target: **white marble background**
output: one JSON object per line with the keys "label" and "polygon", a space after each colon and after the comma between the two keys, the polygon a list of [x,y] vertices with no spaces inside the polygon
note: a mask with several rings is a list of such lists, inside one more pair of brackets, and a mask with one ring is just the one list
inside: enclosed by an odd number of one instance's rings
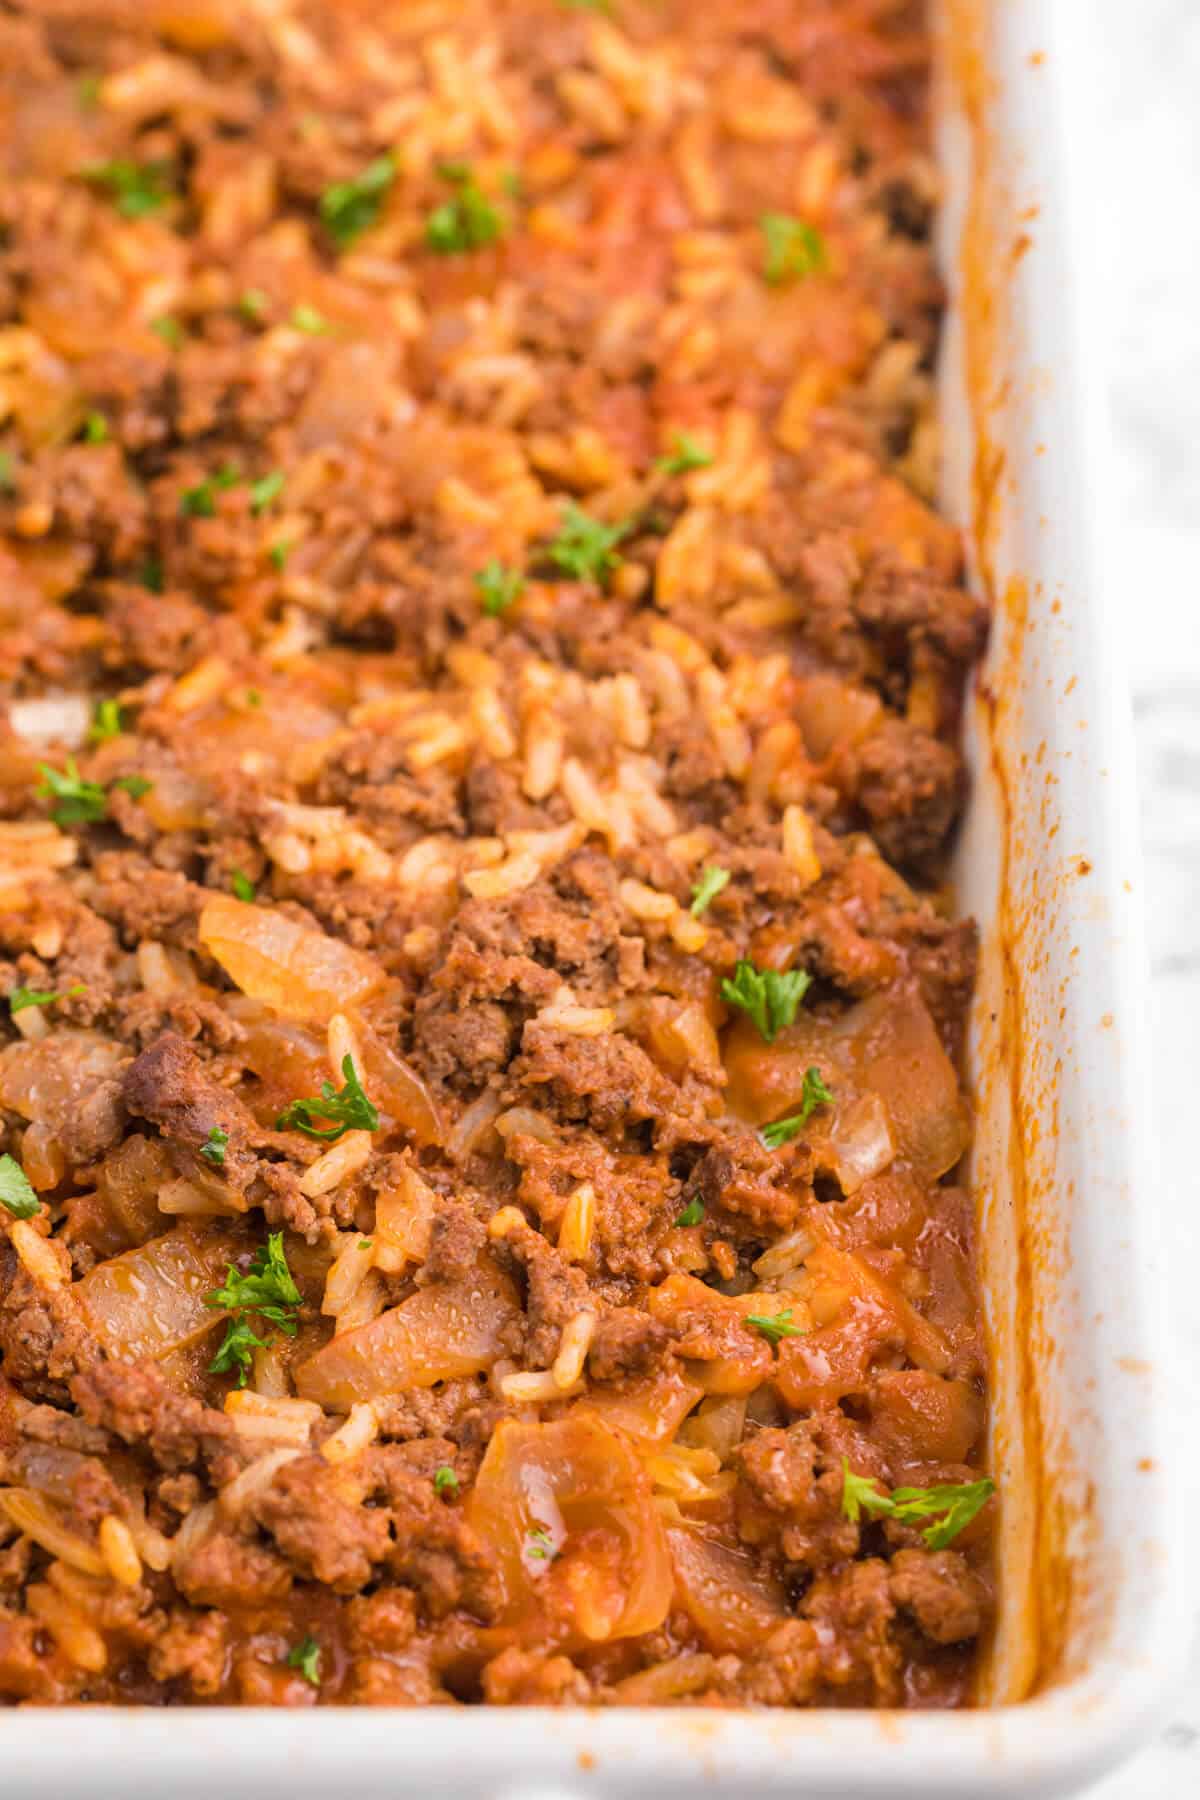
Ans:
{"label": "white marble background", "polygon": [[[1110,400],[1117,517],[1110,535],[1118,595],[1123,596],[1127,658],[1135,715],[1146,871],[1155,1095],[1163,1165],[1158,1201],[1168,1222],[1174,1330],[1178,1347],[1180,1427],[1194,1441],[1199,1428],[1200,1316],[1192,1283],[1200,1252],[1200,1192],[1193,1135],[1200,1077],[1200,0],[1046,0],[1071,9],[1069,80],[1090,127],[1071,147],[1089,194],[1106,283],[1091,303],[1103,308],[1107,348],[1105,375]],[[1089,1800],[1183,1800],[1200,1796],[1200,1629],[1189,1677],[1155,1743],[1089,1793]],[[1200,1515],[1200,1456],[1191,1467],[1191,1513]],[[1200,1559],[1192,1558],[1198,1623],[1200,1628]]]}

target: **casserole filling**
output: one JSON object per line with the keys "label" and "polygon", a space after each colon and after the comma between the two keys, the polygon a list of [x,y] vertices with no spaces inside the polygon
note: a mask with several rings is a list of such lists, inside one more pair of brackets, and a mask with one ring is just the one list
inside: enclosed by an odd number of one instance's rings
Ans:
{"label": "casserole filling", "polygon": [[954,1181],[971,1129],[958,1074],[976,934],[950,911],[938,871],[963,800],[960,700],[986,621],[964,586],[958,534],[936,514],[931,377],[942,296],[928,241],[937,185],[926,142],[927,41],[919,6],[883,0],[10,0],[0,15],[0,619],[0,1694],[8,1701],[952,1706],[964,1701],[990,1605],[984,1354],[968,1197]]}

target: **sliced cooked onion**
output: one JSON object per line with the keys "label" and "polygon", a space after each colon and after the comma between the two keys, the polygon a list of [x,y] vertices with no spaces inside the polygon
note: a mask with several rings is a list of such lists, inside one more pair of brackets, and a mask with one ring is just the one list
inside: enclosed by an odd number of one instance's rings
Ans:
{"label": "sliced cooked onion", "polygon": [[493,1124],[501,1108],[501,1102],[495,1090],[485,1089],[465,1110],[447,1138],[446,1149],[454,1162],[465,1161]]}
{"label": "sliced cooked onion", "polygon": [[687,1526],[668,1528],[667,1535],[674,1568],[677,1595],[708,1649],[719,1653],[752,1651],[789,1615],[782,1588],[762,1565],[739,1550],[731,1549]]}
{"label": "sliced cooked onion", "polygon": [[872,1093],[863,1096],[846,1107],[838,1109],[826,1143],[818,1151],[818,1161],[827,1158],[844,1193],[848,1195],[855,1193],[865,1181],[879,1174],[891,1164],[896,1153],[887,1109],[880,1095]]}
{"label": "sliced cooked onion", "polygon": [[504,1333],[519,1313],[513,1284],[485,1257],[461,1281],[426,1287],[364,1326],[341,1333],[292,1370],[298,1393],[333,1410],[348,1412],[352,1404],[415,1387],[425,1388],[452,1377],[472,1375],[491,1368],[502,1353]]}
{"label": "sliced cooked onion", "polygon": [[543,1425],[505,1420],[494,1432],[468,1503],[468,1521],[496,1552],[506,1592],[506,1621],[529,1640],[583,1644],[640,1635],[661,1625],[671,1603],[672,1575],[665,1535],[644,1468],[628,1443],[580,1408],[566,1417]]}
{"label": "sliced cooked onion", "polygon": [[160,1359],[203,1336],[219,1322],[220,1314],[205,1305],[206,1298],[218,1285],[238,1246],[222,1235],[196,1236],[183,1227],[96,1265],[73,1287],[74,1294],[94,1332],[112,1354],[126,1358],[148,1356]]}
{"label": "sliced cooked onion", "polygon": [[326,1024],[335,1012],[350,1011],[383,985],[386,975],[377,961],[325,933],[301,925],[274,908],[245,903],[223,894],[209,898],[199,919],[199,939],[242,991],[287,1017]]}
{"label": "sliced cooked onion", "polygon": [[0,1507],[18,1529],[54,1556],[87,1574],[102,1577],[107,1575],[107,1567],[99,1551],[84,1538],[64,1526],[55,1508],[39,1493],[28,1490],[11,1488],[0,1490]]}

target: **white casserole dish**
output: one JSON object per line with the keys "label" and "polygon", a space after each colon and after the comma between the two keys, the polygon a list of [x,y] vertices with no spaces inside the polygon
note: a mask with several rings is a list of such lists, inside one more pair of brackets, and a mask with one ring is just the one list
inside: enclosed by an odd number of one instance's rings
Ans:
{"label": "white casserole dish", "polygon": [[1097,412],[1084,381],[1074,283],[1082,273],[1063,176],[1063,38],[1084,9],[1047,0],[995,0],[988,17],[968,0],[944,0],[938,122],[948,195],[943,258],[953,292],[943,371],[948,507],[965,526],[997,619],[970,731],[976,790],[957,859],[960,903],[979,917],[985,947],[970,1061],[980,1112],[973,1178],[983,1217],[984,1279],[994,1356],[993,1468],[1002,1496],[1001,1623],[983,1687],[987,1709],[956,1714],[448,1711],[14,1711],[0,1721],[0,1791],[10,1800],[87,1794],[93,1800],[234,1800],[276,1792],[292,1800],[471,1795],[551,1800],[573,1797],[803,1794],[807,1800],[948,1800],[1074,1793],[1127,1752],[1148,1728],[1182,1655],[1189,1627],[1176,1454],[1165,1425],[1153,1160],[1146,1140],[1140,900],[1131,741],[1103,590],[1096,472]]}

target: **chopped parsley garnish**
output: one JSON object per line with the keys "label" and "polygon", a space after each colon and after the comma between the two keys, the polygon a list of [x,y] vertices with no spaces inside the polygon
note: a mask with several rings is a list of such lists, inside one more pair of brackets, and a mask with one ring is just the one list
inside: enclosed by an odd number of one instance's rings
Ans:
{"label": "chopped parsley garnish", "polygon": [[171,349],[180,349],[185,341],[185,332],[180,323],[169,315],[161,315],[149,321],[149,329],[153,330]]}
{"label": "chopped parsley garnish", "polygon": [[880,1493],[871,1479],[854,1475],[843,1455],[843,1516],[856,1523],[864,1510],[873,1517],[891,1517],[902,1523],[915,1525],[925,1518],[934,1521],[921,1530],[929,1549],[943,1549],[971,1522],[995,1491],[993,1478],[984,1477],[974,1483],[946,1484],[929,1488],[901,1487],[888,1494]]}
{"label": "chopped parsley garnish", "polygon": [[700,917],[728,884],[731,878],[730,871],[719,866],[709,865],[704,868],[699,879],[693,886],[690,912],[695,917]]}
{"label": "chopped parsley garnish", "polygon": [[315,308],[310,303],[301,303],[294,308],[289,318],[290,325],[295,329],[309,335],[321,335],[329,333],[332,329],[330,322]]}
{"label": "chopped parsley garnish", "polygon": [[157,211],[177,197],[172,185],[173,169],[169,162],[153,161],[142,164],[126,159],[115,159],[106,163],[90,165],[81,171],[84,179],[107,192],[122,216],[132,219],[144,217]]}
{"label": "chopped parsley garnish", "polygon": [[13,1218],[25,1220],[35,1217],[40,1210],[41,1203],[19,1163],[10,1154],[2,1154],[0,1158],[0,1204]]}
{"label": "chopped parsley garnish", "polygon": [[289,1651],[286,1660],[287,1666],[298,1670],[304,1678],[315,1687],[319,1687],[321,1682],[320,1665],[321,1648],[316,1639],[309,1635]]}
{"label": "chopped parsley garnish", "polygon": [[357,1248],[363,1252],[373,1249],[373,1240],[364,1238],[359,1240]]}
{"label": "chopped parsley garnish", "polygon": [[249,491],[252,513],[259,516],[283,490],[285,483],[285,477],[282,471],[275,470],[250,485]]}
{"label": "chopped parsley garnish", "polygon": [[714,455],[705,449],[688,433],[680,432],[675,434],[672,451],[656,460],[653,466],[656,471],[671,476],[681,475],[697,469],[709,466],[714,462]]}
{"label": "chopped parsley garnish", "polygon": [[269,297],[263,290],[251,288],[243,291],[239,296],[237,302],[238,311],[247,319],[253,322],[261,321],[269,303]]}
{"label": "chopped parsley garnish", "polygon": [[214,1125],[210,1130],[206,1141],[200,1148],[200,1155],[216,1167],[224,1167],[229,1134]]}
{"label": "chopped parsley garnish", "polygon": [[747,1314],[744,1322],[756,1330],[777,1350],[780,1341],[786,1338],[803,1334],[802,1328],[795,1326],[792,1322],[794,1309],[788,1308],[775,1315]]}
{"label": "chopped parsley garnish", "polygon": [[804,1127],[817,1107],[833,1104],[834,1094],[824,1081],[819,1069],[814,1065],[806,1070],[803,1080],[800,1111],[764,1127],[760,1135],[765,1147],[774,1150],[794,1138]]}
{"label": "chopped parsley garnish", "polygon": [[214,518],[216,511],[216,494],[234,488],[242,478],[239,471],[233,464],[225,464],[211,476],[181,494],[179,504],[179,511],[183,516]]}
{"label": "chopped parsley garnish", "polygon": [[112,782],[110,790],[121,790],[127,792],[133,799],[140,799],[153,788],[154,783],[146,777],[137,774],[119,777]]}
{"label": "chopped parsley garnish", "polygon": [[11,452],[4,451],[0,453],[0,492],[11,493],[15,491],[15,459]]}
{"label": "chopped parsley garnish", "polygon": [[771,285],[779,285],[820,272],[828,266],[825,245],[820,233],[810,224],[792,215],[770,212],[761,215],[759,222],[764,242],[763,276]]}
{"label": "chopped parsley garnish", "polygon": [[22,987],[13,988],[7,996],[11,1016],[29,1008],[47,1006],[64,999],[73,997],[86,991],[84,984],[77,984],[65,991],[45,991]]}
{"label": "chopped parsley garnish", "polygon": [[138,572],[138,578],[144,588],[153,593],[160,594],[165,590],[164,568],[161,559],[154,557],[148,557]]}
{"label": "chopped parsley garnish", "polygon": [[272,546],[269,552],[269,556],[272,563],[279,572],[283,571],[293,546],[291,540],[283,539]]}
{"label": "chopped parsley garnish", "polygon": [[44,782],[36,791],[40,797],[54,799],[50,814],[58,825],[98,822],[107,815],[107,795],[102,785],[81,778],[74,757],[67,756],[65,771],[60,772],[43,763],[37,765]]}
{"label": "chopped parsley garnish", "polygon": [[253,903],[256,897],[256,890],[254,885],[246,875],[240,870],[234,869],[231,874],[230,880],[232,892],[240,900],[246,903]]}
{"label": "chopped parsley garnish", "polygon": [[721,997],[726,1003],[745,1011],[755,1024],[765,1041],[773,1042],[779,1031],[793,1024],[798,1008],[813,979],[804,969],[781,972],[771,969],[761,970],[750,960],[740,959],[736,966],[734,980],[722,980]]}
{"label": "chopped parsley garnish", "polygon": [[454,1469],[447,1465],[442,1465],[436,1469],[433,1478],[434,1491],[440,1496],[444,1495],[457,1496],[460,1486],[459,1479]]}
{"label": "chopped parsley garnish", "polygon": [[527,1531],[525,1551],[527,1558],[538,1561],[552,1561],[557,1554],[548,1526],[536,1521]]}
{"label": "chopped parsley garnish", "polygon": [[331,185],[322,193],[319,210],[323,223],[339,249],[346,249],[377,220],[383,201],[395,177],[396,169],[392,155],[384,154],[374,159],[353,179]]}
{"label": "chopped parsley garnish", "polygon": [[92,444],[100,444],[107,441],[110,434],[108,421],[105,415],[99,410],[91,410],[86,416],[83,428],[83,433],[85,441]]}
{"label": "chopped parsley garnish", "polygon": [[519,571],[507,568],[497,559],[492,559],[474,575],[474,582],[480,594],[483,613],[491,617],[499,617],[513,605],[525,588],[525,579]]}
{"label": "chopped parsley garnish", "polygon": [[120,703],[114,698],[105,698],[97,701],[88,733],[88,741],[94,744],[109,741],[121,735],[125,728]]}
{"label": "chopped parsley garnish", "polygon": [[693,1197],[676,1218],[674,1224],[678,1227],[690,1227],[699,1224],[705,1216],[705,1204],[697,1197]]}
{"label": "chopped parsley garnish", "polygon": [[453,198],[436,207],[427,217],[425,234],[427,246],[436,253],[447,255],[473,251],[494,243],[503,233],[505,221],[503,213],[492,204],[477,183],[468,164],[461,162],[443,162],[437,166],[442,179],[455,185],[457,190]]}
{"label": "chopped parsley garnish", "polygon": [[209,1368],[214,1373],[236,1373],[238,1386],[245,1387],[256,1348],[266,1348],[266,1340],[257,1336],[248,1319],[252,1316],[279,1327],[286,1335],[294,1336],[297,1329],[296,1314],[302,1299],[288,1268],[281,1233],[269,1234],[267,1245],[257,1250],[245,1274],[230,1263],[224,1285],[207,1296],[206,1306],[225,1309],[233,1315],[227,1323],[225,1336]]}
{"label": "chopped parsley garnish", "polygon": [[79,77],[76,84],[76,94],[80,107],[88,111],[95,107],[98,102],[101,84],[101,77],[94,73],[88,73]]}
{"label": "chopped parsley garnish", "polygon": [[610,526],[590,516],[572,500],[564,506],[560,530],[547,547],[547,555],[556,567],[578,580],[591,580],[602,586],[606,585],[609,574],[619,566],[621,559],[615,548],[632,530],[634,521],[630,518]]}
{"label": "chopped parsley garnish", "polygon": [[[296,1099],[276,1118],[276,1129],[295,1129],[313,1138],[332,1141],[339,1138],[350,1128],[375,1131],[379,1124],[378,1111],[363,1090],[350,1055],[346,1055],[341,1063],[345,1086],[338,1092],[328,1080],[322,1082],[320,1099]],[[335,1122],[326,1128],[318,1127],[313,1121],[320,1118]]]}
{"label": "chopped parsley garnish", "polygon": [[589,11],[610,15],[613,9],[611,0],[559,0],[559,4],[564,10]]}
{"label": "chopped parsley garnish", "polygon": [[245,701],[248,707],[259,708],[262,704],[262,695],[260,691],[254,688],[247,688],[245,695]]}

